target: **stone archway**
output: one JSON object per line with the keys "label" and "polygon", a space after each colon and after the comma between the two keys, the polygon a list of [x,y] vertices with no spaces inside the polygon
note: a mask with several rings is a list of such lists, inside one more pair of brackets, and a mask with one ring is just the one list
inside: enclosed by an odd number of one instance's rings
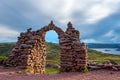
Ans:
{"label": "stone archway", "polygon": [[53,30],[57,33],[59,38],[60,54],[60,64],[61,68],[60,70],[61,72],[76,71],[83,71],[87,65],[87,51],[86,46],[85,44],[80,42],[79,35],[79,31],[75,30],[70,22],[68,23],[68,27],[66,31],[65,32],[61,29],[54,25],[54,24],[51,20],[51,23],[49,25],[42,28],[36,31],[32,31],[31,28],[26,31],[28,32],[22,32],[18,38],[18,40],[15,47],[13,49],[11,54],[7,60],[5,65],[24,68],[27,72],[32,73],[38,73],[43,74],[45,73],[46,55],[45,39],[45,35],[47,31],[52,30]]}

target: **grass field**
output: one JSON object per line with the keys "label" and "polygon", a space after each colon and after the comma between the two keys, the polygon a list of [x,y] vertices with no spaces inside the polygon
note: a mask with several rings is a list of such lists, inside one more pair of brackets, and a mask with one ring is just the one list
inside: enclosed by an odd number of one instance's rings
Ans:
{"label": "grass field", "polygon": [[100,52],[93,50],[88,49],[88,60],[92,60],[96,62],[104,62],[110,59],[113,60],[119,64],[120,64],[120,55],[107,54],[105,53]]}
{"label": "grass field", "polygon": [[[88,49],[88,60],[91,60],[97,62],[104,62],[110,59],[113,60],[119,64],[120,64],[120,55],[117,55],[107,54],[93,50]],[[59,45],[54,43],[50,43],[46,42],[46,47],[47,49],[46,54],[47,52],[47,57],[46,60],[47,58],[47,63],[51,63],[60,64],[60,52]],[[12,48],[15,44],[16,43],[6,43],[2,44],[1,42],[0,47],[0,59],[7,59],[8,55],[9,55]],[[49,69],[47,66],[46,70],[46,74],[54,74],[59,73],[59,68],[54,68],[50,67]]]}

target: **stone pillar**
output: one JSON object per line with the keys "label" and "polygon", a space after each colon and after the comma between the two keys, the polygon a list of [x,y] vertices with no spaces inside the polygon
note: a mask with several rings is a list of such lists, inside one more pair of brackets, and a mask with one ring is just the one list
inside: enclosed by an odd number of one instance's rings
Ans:
{"label": "stone pillar", "polygon": [[69,21],[68,26],[68,27],[65,33],[67,34],[63,36],[60,40],[61,56],[61,72],[70,72],[83,71],[87,65],[87,49],[84,43],[80,43],[79,35],[79,31],[78,31],[73,28],[71,23]]}

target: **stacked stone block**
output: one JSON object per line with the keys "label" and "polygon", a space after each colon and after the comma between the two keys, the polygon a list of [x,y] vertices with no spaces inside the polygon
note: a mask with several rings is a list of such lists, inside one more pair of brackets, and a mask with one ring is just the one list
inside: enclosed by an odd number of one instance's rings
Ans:
{"label": "stacked stone block", "polygon": [[71,23],[69,21],[68,26],[68,27],[65,33],[67,34],[61,39],[60,40],[61,56],[61,71],[63,72],[67,71],[69,72],[73,71],[71,72],[82,71],[83,71],[87,65],[87,48],[85,44],[84,43],[80,43],[79,35],[79,31],[78,31],[73,28]]}

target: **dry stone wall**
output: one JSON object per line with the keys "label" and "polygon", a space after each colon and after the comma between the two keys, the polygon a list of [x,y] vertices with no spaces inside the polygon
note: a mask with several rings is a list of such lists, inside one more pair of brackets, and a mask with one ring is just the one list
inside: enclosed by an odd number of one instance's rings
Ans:
{"label": "dry stone wall", "polygon": [[15,47],[13,49],[11,54],[7,60],[6,63],[6,65],[13,67],[16,67],[24,69],[28,72],[34,74],[38,73],[43,74],[45,73],[46,57],[45,37],[46,32],[50,30],[54,30],[58,34],[60,50],[60,67],[61,65],[60,71],[63,72],[70,72],[83,71],[87,65],[87,49],[85,44],[80,42],[79,35],[79,31],[75,30],[70,22],[68,23],[68,27],[65,33],[62,29],[61,29],[54,25],[52,21],[51,22],[49,25],[42,28],[36,31],[32,31],[32,29],[31,28],[26,31],[28,32],[24,32],[20,33],[20,37],[18,37],[18,40]]}

